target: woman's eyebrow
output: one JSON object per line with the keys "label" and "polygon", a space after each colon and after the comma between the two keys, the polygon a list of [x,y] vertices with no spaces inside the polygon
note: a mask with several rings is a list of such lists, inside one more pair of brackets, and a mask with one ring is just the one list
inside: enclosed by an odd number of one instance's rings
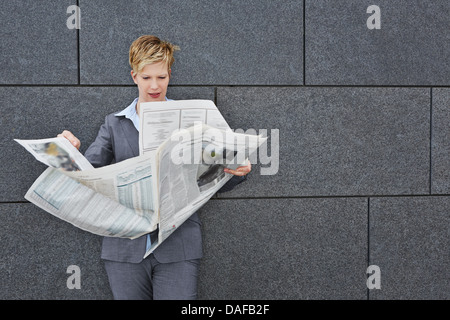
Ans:
{"label": "woman's eyebrow", "polygon": [[[156,76],[168,76],[168,73],[163,73],[158,75]],[[140,75],[150,77],[150,75],[143,73]]]}

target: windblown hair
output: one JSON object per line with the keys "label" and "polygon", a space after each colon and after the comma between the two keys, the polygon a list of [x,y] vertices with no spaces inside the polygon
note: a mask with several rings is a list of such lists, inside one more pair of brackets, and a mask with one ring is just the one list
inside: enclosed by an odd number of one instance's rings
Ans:
{"label": "windblown hair", "polygon": [[134,74],[138,73],[148,64],[162,62],[166,62],[169,72],[174,62],[174,52],[181,49],[179,47],[168,42],[164,41],[153,35],[145,35],[138,38],[131,44],[129,52],[129,62]]}

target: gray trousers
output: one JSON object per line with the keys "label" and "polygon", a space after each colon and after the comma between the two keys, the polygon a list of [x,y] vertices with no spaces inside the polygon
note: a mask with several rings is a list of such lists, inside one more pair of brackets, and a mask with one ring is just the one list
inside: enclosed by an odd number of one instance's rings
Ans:
{"label": "gray trousers", "polygon": [[138,263],[119,262],[107,260],[104,261],[114,299],[119,300],[192,300],[197,299],[197,288],[198,268],[200,259],[182,261],[171,263],[159,263],[152,253],[147,258]]}

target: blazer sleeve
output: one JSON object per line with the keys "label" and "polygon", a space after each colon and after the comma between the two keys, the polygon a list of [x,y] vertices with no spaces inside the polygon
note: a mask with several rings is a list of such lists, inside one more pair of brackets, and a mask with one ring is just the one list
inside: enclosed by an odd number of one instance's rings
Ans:
{"label": "blazer sleeve", "polygon": [[104,166],[111,164],[114,160],[113,139],[110,129],[109,121],[108,116],[105,118],[105,122],[100,128],[97,136],[93,143],[89,146],[85,153],[86,159],[96,168]]}
{"label": "blazer sleeve", "polygon": [[247,180],[247,176],[233,176],[230,180],[221,187],[217,192],[217,193],[221,193],[225,192],[230,191],[236,186],[244,181],[245,181]]}

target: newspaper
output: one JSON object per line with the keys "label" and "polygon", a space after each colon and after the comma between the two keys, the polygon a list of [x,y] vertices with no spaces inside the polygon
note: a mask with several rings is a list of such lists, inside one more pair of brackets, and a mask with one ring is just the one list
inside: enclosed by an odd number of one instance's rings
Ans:
{"label": "newspaper", "polygon": [[27,140],[13,139],[23,146],[28,151],[39,161],[50,167],[61,168],[67,171],[72,171],[92,169],[94,168],[74,146],[66,139],[61,137],[62,138],[55,138],[35,140]]}
{"label": "newspaper", "polygon": [[[267,139],[261,136],[242,134],[221,130],[200,124],[189,128],[180,130],[175,133],[158,148],[155,155],[156,176],[159,201],[159,230],[158,239],[162,242],[196,211],[208,201],[233,175],[223,171],[225,167],[234,169],[241,165],[245,165],[248,160],[248,156],[254,152]],[[217,137],[225,137],[222,141]]]}
{"label": "newspaper", "polygon": [[[57,138],[37,140],[16,140],[38,159],[49,166],[33,184],[25,195],[26,199],[53,215],[82,229],[98,235],[134,239],[158,229],[158,239],[145,254],[144,258],[151,253],[187,219],[213,196],[233,175],[224,172],[225,167],[234,168],[245,164],[249,157],[267,138],[260,136],[234,133],[220,114],[212,101],[202,100],[181,101],[153,102],[149,104],[141,104],[141,123],[139,139],[144,147],[140,152],[140,156],[100,168],[92,168],[86,158],[64,138]],[[47,152],[49,144],[58,152]],[[207,124],[214,124],[221,128],[213,127]],[[159,129],[161,134],[155,136]],[[172,115],[178,113],[178,118]]]}
{"label": "newspaper", "polygon": [[155,151],[164,141],[168,139],[175,130],[185,129],[199,123],[208,125],[215,128],[225,130],[231,130],[228,124],[213,102],[209,100],[180,100],[176,101],[149,102],[140,104],[140,121],[139,150],[141,155],[150,152]]}
{"label": "newspaper", "polygon": [[[133,239],[155,230],[157,226],[157,217],[155,213],[152,192],[154,188],[152,178],[152,156],[146,155],[130,159],[105,167],[94,169],[83,155],[64,138],[52,138],[39,140],[16,140],[38,159],[49,166],[36,180],[26,193],[25,198],[42,209],[86,231],[105,236],[123,237]],[[63,150],[64,160],[61,160],[61,153],[44,153],[50,143],[54,149]]]}

